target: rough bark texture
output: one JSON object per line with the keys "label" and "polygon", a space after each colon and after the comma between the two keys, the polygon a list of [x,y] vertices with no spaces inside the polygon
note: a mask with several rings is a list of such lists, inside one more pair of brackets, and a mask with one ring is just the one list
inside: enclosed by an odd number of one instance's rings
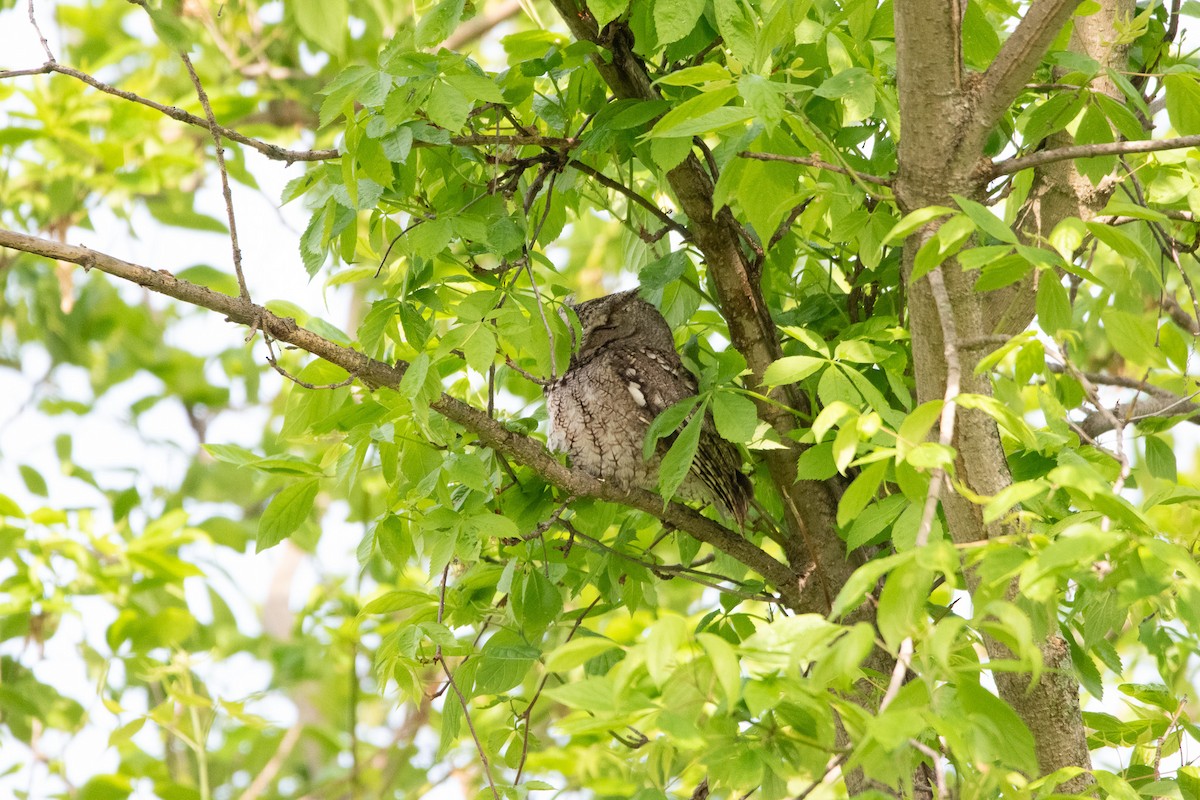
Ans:
{"label": "rough bark texture", "polygon": [[[896,3],[897,74],[902,126],[899,169],[895,190],[903,212],[934,204],[953,205],[951,194],[976,195],[983,188],[978,177],[983,145],[998,115],[1013,101],[1072,12],[1078,0],[1036,0],[984,75],[969,82],[962,73],[959,5],[935,0]],[[942,398],[946,392],[948,353],[957,354],[962,392],[990,394],[990,380],[974,373],[980,351],[945,341],[944,330],[966,339],[991,331],[989,299],[973,291],[977,276],[951,261],[908,287],[918,401]],[[1002,697],[1014,708],[1034,735],[1040,767],[1044,774],[1068,766],[1091,768],[1079,709],[1078,686],[1068,670],[1029,686],[1029,675],[1011,674],[997,678]],[[1012,483],[995,421],[977,410],[960,409],[954,434],[956,479],[977,495],[990,496]],[[967,543],[1013,533],[1003,522],[984,523],[981,507],[952,492],[942,501],[951,534],[956,542]],[[903,256],[903,274],[907,282],[919,247],[937,232],[934,222],[907,239]],[[1065,645],[1054,636],[1041,645],[1046,666],[1064,666]],[[1065,788],[1077,789],[1087,784],[1090,777],[1082,774]],[[996,658],[1008,655],[996,642],[989,642],[989,652]],[[933,278],[943,290],[935,293]]]}

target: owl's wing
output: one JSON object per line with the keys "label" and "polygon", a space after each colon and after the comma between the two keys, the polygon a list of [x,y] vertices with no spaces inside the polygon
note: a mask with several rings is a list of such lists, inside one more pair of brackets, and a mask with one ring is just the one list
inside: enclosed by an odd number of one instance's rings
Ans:
{"label": "owl's wing", "polygon": [[[696,379],[683,365],[676,354],[641,348],[624,350],[617,369],[618,374],[625,383],[628,392],[639,409],[639,419],[648,427],[658,415],[676,403],[697,393],[698,387]],[[668,446],[673,439],[673,434],[666,442]]]}
{"label": "owl's wing", "polygon": [[[710,412],[706,412],[702,425],[701,437],[691,468],[694,479],[686,482],[681,488],[683,495],[718,502],[740,526],[744,524],[753,490],[750,481],[741,471],[741,458],[737,448],[718,434]],[[627,382],[628,390],[639,407],[639,417],[648,427],[657,415],[674,404],[698,393],[698,384],[695,378],[683,365],[675,353],[665,354],[656,350],[641,350],[632,354],[627,363],[621,367],[621,375]],[[656,447],[659,457],[664,456],[678,437],[679,428],[658,440]],[[691,485],[698,481],[704,488],[700,489]]]}

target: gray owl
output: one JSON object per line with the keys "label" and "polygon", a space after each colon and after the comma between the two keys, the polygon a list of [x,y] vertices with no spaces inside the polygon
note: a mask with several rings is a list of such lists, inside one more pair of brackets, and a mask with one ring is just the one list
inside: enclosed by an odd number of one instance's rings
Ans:
{"label": "gray owl", "polygon": [[[659,465],[674,436],[659,440],[657,450],[648,461],[643,458],[643,444],[648,428],[657,415],[675,403],[698,393],[697,381],[680,360],[670,328],[661,313],[632,290],[590,300],[575,307],[581,329],[581,342],[564,376],[545,387],[549,418],[549,443],[552,450],[567,453],[573,465],[598,478],[622,487],[637,486],[655,490]],[[710,415],[706,417],[691,470],[678,491],[683,498],[717,504],[740,525],[744,523],[753,487],[740,469],[741,459],[736,447],[718,435]]]}

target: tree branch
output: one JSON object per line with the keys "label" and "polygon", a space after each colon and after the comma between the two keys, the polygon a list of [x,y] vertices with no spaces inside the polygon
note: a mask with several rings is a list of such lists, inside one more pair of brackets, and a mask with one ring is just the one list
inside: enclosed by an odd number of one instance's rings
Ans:
{"label": "tree branch", "polygon": [[[58,63],[46,63],[35,69],[0,71],[0,79],[42,74],[59,73],[83,82],[102,92],[155,110],[171,118],[210,131],[208,123],[205,119],[173,106],[168,106],[107,84],[84,72]],[[340,156],[338,149],[312,150],[291,150],[255,139],[218,124],[215,129],[222,137],[254,148],[271,159],[291,163],[303,161],[317,161],[333,159]]]}
{"label": "tree branch", "polygon": [[[175,120],[207,130],[213,130],[206,119],[173,106],[168,106],[107,84],[82,71],[53,62],[48,62],[37,68],[0,71],[0,80],[26,76],[56,73],[66,75],[89,85],[104,93],[147,107]],[[236,130],[217,124],[214,129],[222,137],[253,148],[268,158],[287,163],[324,161],[339,158],[342,154],[335,148],[308,150],[292,150],[245,135]],[[572,137],[552,137],[524,134],[477,134],[450,137],[451,144],[458,146],[485,146],[489,145],[522,146],[527,145],[569,149],[579,145],[579,139]],[[424,142],[414,142],[414,147],[430,146]]]}
{"label": "tree branch", "polygon": [[794,156],[779,154],[744,151],[737,154],[742,158],[764,161],[778,161],[816,168],[849,176],[859,181],[890,188],[892,184],[891,179],[860,172],[826,162],[820,159],[812,157]]}
{"label": "tree branch", "polygon": [[986,137],[991,129],[1021,91],[1047,50],[1081,0],[1035,0],[975,87],[974,96],[976,100],[974,121],[976,136]]}
{"label": "tree branch", "polygon": [[1190,136],[1153,140],[1126,141],[1069,146],[1036,152],[1029,155],[1014,157],[994,164],[988,171],[989,177],[993,178],[1056,162],[1096,156],[1137,154],[1195,147],[1200,146],[1200,134]]}
{"label": "tree branch", "polygon": [[[539,442],[509,429],[500,421],[454,397],[443,393],[430,407],[475,434],[481,443],[536,472],[543,480],[576,497],[592,497],[637,508],[727,554],[759,573],[777,589],[783,603],[794,608],[799,607],[802,584],[794,571],[739,534],[677,502],[664,504],[660,496],[642,489],[625,490],[563,465]],[[0,246],[99,270],[183,302],[223,314],[229,322],[247,326],[256,324],[273,339],[289,343],[346,370],[372,389],[398,387],[408,365],[402,362],[394,366],[375,360],[351,348],[341,346],[299,326],[293,319],[279,317],[260,305],[175,278],[171,273],[134,264],[91,249],[0,229]]]}
{"label": "tree branch", "polygon": [[623,184],[611,178],[587,164],[574,159],[569,162],[569,166],[588,175],[601,184],[625,196],[646,210],[663,223],[666,228],[675,232],[686,241],[694,241],[691,231],[673,219],[654,203]]}
{"label": "tree branch", "polygon": [[196,90],[198,98],[205,112],[207,125],[211,133],[215,148],[215,157],[218,168],[227,215],[232,251],[232,259],[241,299],[249,301],[250,297],[243,269],[235,214],[221,136],[218,131],[219,126],[203,85],[188,55],[181,51],[179,55]]}

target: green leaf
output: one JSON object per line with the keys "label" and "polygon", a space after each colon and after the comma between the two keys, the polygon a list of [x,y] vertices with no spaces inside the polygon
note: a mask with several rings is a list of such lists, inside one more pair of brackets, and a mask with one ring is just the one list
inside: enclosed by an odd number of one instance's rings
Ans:
{"label": "green leaf", "polygon": [[422,607],[437,607],[437,597],[429,593],[413,590],[395,590],[386,593],[368,602],[359,612],[360,617],[382,614],[392,614],[398,611]]}
{"label": "green leaf", "polygon": [[6,495],[0,494],[0,517],[24,518],[25,515],[18,504]]}
{"label": "green leaf", "polygon": [[1200,134],[1200,77],[1193,73],[1174,72],[1166,75],[1163,80],[1166,98],[1166,107],[1169,119],[1177,134],[1183,136]]}
{"label": "green leaf", "polygon": [[291,484],[276,494],[262,514],[256,539],[256,552],[261,552],[274,546],[296,531],[311,513],[318,490],[319,483],[315,478]]}
{"label": "green leaf", "polygon": [[659,491],[665,502],[672,498],[687,476],[697,449],[705,412],[706,404],[702,404],[686,425],[662,460],[658,483]]}
{"label": "green leaf", "polygon": [[882,242],[885,246],[902,241],[914,232],[931,221],[950,214],[954,214],[954,209],[936,205],[922,208],[907,214],[887,233]]}
{"label": "green leaf", "polygon": [[655,28],[660,45],[667,45],[680,39],[692,32],[704,10],[706,0],[656,0],[653,9]]}
{"label": "green leaf", "polygon": [[1132,364],[1147,367],[1165,367],[1166,363],[1162,351],[1157,347],[1155,322],[1152,317],[1108,308],[1101,312],[1105,335],[1113,348]]}
{"label": "green leaf", "polygon": [[752,440],[758,425],[757,413],[753,401],[741,394],[727,391],[719,391],[712,397],[712,415],[718,432],[723,438],[736,443],[747,443]]}
{"label": "green leaf", "polygon": [[897,462],[903,460],[911,450],[925,442],[930,431],[939,420],[944,406],[944,400],[933,400],[922,404],[912,411],[905,419],[898,431],[896,449]]}
{"label": "green leaf", "polygon": [[871,73],[861,67],[853,67],[844,70],[826,80],[813,91],[815,95],[830,99],[839,99],[846,103],[849,116],[848,122],[864,119],[875,112],[875,79]]}
{"label": "green leaf", "polygon": [[865,468],[844,492],[838,506],[837,523],[839,527],[844,527],[861,512],[874,497],[887,471],[887,461],[878,461]]}
{"label": "green leaf", "polygon": [[999,241],[1015,244],[1019,241],[1012,229],[986,207],[974,201],[960,195],[952,195],[953,198],[966,215],[973,221],[978,228]]}
{"label": "green leaf", "polygon": [[680,250],[671,252],[666,256],[643,267],[638,274],[639,282],[643,290],[650,291],[661,289],[681,277],[686,268],[690,265],[690,261],[685,251]]}
{"label": "green leaf", "polygon": [[645,641],[647,671],[652,681],[661,688],[673,670],[678,652],[686,640],[688,631],[686,622],[682,617],[668,613],[661,617],[648,629]]}
{"label": "green leaf", "polygon": [[1069,329],[1072,323],[1072,311],[1067,293],[1057,275],[1052,271],[1044,271],[1039,276],[1039,283],[1036,299],[1036,308],[1039,325],[1046,334],[1055,338],[1060,330]]}
{"label": "green leaf", "polygon": [[610,22],[623,14],[629,5],[629,0],[588,0],[587,5],[595,19],[598,27],[602,28]]}
{"label": "green leaf", "polygon": [[786,356],[770,364],[764,372],[763,377],[763,385],[769,386],[789,384],[798,382],[811,375],[829,363],[827,359],[810,356]]}
{"label": "green leaf", "polygon": [[520,684],[531,670],[541,654],[540,650],[523,642],[514,631],[500,631],[486,642],[480,652],[481,665],[476,673],[474,690],[476,694],[497,694],[505,692]]}
{"label": "green leaf", "polygon": [[432,10],[422,16],[416,28],[414,44],[419,48],[431,48],[448,38],[458,25],[464,11],[464,0],[441,0]]}
{"label": "green leaf", "polygon": [[36,469],[27,465],[19,465],[19,472],[26,487],[30,493],[39,496],[44,497],[48,497],[48,487],[44,478]]}
{"label": "green leaf", "polygon": [[730,707],[735,706],[740,698],[742,681],[740,666],[737,654],[731,645],[721,637],[708,633],[699,633],[696,638],[708,656],[727,703]]}
{"label": "green leaf", "polygon": [[1030,774],[1037,774],[1038,768],[1033,738],[1028,729],[1011,707],[970,679],[962,679],[957,686],[958,701],[970,717],[964,721],[985,738],[990,750],[1000,757],[1006,765]]}
{"label": "green leaf", "polygon": [[[1095,144],[1106,144],[1115,141],[1107,116],[1095,105],[1088,107],[1077,127],[1075,140],[1078,145]],[[1088,158],[1080,158],[1075,161],[1077,169],[1091,180],[1092,184],[1098,184],[1102,178],[1112,172],[1116,164],[1116,155],[1108,155]]]}
{"label": "green leaf", "polygon": [[889,574],[880,594],[877,621],[881,636],[892,650],[898,649],[901,641],[907,637],[916,636],[926,624],[925,604],[932,585],[933,573],[914,559],[901,564]]}
{"label": "green leaf", "polygon": [[606,652],[621,647],[618,643],[602,636],[579,636],[556,648],[548,654],[545,664],[547,670],[553,672],[567,672]]}
{"label": "green leaf", "polygon": [[879,578],[899,565],[911,561],[916,551],[907,552],[870,560],[853,572],[836,597],[830,615],[830,619],[836,619],[857,608],[873,594]]}
{"label": "green leaf", "polygon": [[[736,59],[746,65],[754,66],[757,37],[757,25],[744,5],[738,0],[715,0],[714,7],[718,30],[724,42],[730,49]],[[671,0],[659,0],[664,3]]]}
{"label": "green leaf", "polygon": [[1029,143],[1037,143],[1053,133],[1062,130],[1075,119],[1086,103],[1086,96],[1082,91],[1056,93],[1041,104],[1022,115],[1024,122],[1024,136]]}
{"label": "green leaf", "polygon": [[563,608],[561,592],[539,569],[531,569],[518,582],[511,596],[514,617],[528,633],[533,634],[542,631],[557,619]]}
{"label": "green leaf", "polygon": [[348,0],[298,0],[287,5],[295,14],[298,27],[308,39],[330,54],[340,57],[344,50],[348,27]]}
{"label": "green leaf", "polygon": [[1145,448],[1146,466],[1152,476],[1175,483],[1178,479],[1176,454],[1160,436],[1150,435],[1145,438]]}
{"label": "green leaf", "polygon": [[690,397],[676,403],[659,414],[651,424],[647,432],[643,445],[643,460],[649,460],[655,451],[658,439],[674,435],[699,401],[699,397]]}

